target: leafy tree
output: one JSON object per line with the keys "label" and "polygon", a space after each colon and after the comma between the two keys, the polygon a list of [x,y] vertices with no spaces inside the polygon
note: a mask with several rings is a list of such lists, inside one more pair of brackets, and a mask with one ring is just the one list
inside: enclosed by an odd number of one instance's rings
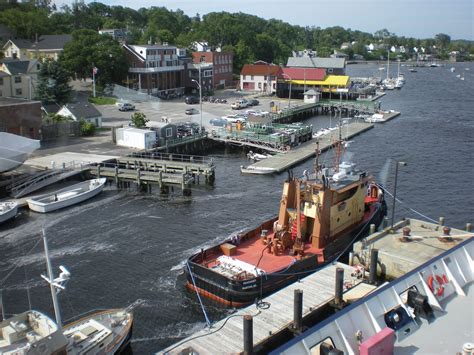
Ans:
{"label": "leafy tree", "polygon": [[92,71],[93,67],[98,67],[98,73],[96,77],[98,85],[103,86],[113,83],[120,82],[125,78],[128,71],[128,66],[126,61],[124,52],[119,44],[109,36],[105,35],[100,35],[96,32],[91,30],[78,30],[73,33],[73,39],[65,45],[64,50],[60,58],[60,63],[69,71],[76,74],[78,78],[83,79],[92,77]]}
{"label": "leafy tree", "polygon": [[81,134],[85,136],[92,136],[94,135],[96,130],[96,126],[92,123],[87,121],[82,118],[81,118],[79,122],[80,122],[80,126]]}
{"label": "leafy tree", "polygon": [[448,47],[451,41],[451,39],[449,35],[442,33],[440,33],[435,36],[436,46],[442,50],[446,50]]}
{"label": "leafy tree", "polygon": [[63,104],[68,102],[72,89],[69,85],[70,74],[57,62],[51,59],[47,59],[42,63],[38,78],[38,85],[36,89],[37,98],[44,103],[50,103],[54,102],[58,104]]}
{"label": "leafy tree", "polygon": [[145,127],[147,122],[149,122],[149,119],[147,119],[145,114],[141,112],[136,112],[131,115],[131,121],[134,127],[135,126],[137,128]]}
{"label": "leafy tree", "polygon": [[16,36],[16,37],[30,39],[34,39],[36,35],[41,35],[46,33],[48,29],[48,11],[45,9],[38,9],[34,8],[28,12],[21,8],[11,8],[0,12],[0,22],[12,30]]}

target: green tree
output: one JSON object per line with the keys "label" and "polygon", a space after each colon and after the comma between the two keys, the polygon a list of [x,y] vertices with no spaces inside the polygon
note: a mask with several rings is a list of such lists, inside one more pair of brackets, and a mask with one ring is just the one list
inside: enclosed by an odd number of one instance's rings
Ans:
{"label": "green tree", "polygon": [[109,84],[122,82],[128,71],[128,66],[126,61],[124,52],[119,44],[109,36],[105,35],[100,35],[96,32],[91,30],[78,30],[73,33],[73,39],[65,45],[64,50],[60,58],[60,62],[70,73],[75,73],[77,78],[83,79],[92,77],[92,71],[93,67],[98,67],[98,72],[96,78],[98,85],[103,86]]}
{"label": "green tree", "polygon": [[26,11],[22,8],[11,8],[0,12],[0,22],[12,30],[17,38],[33,39],[37,36],[48,33],[48,10],[41,8],[34,8],[29,11]]}
{"label": "green tree", "polygon": [[92,136],[94,135],[96,130],[96,126],[92,123],[87,121],[82,118],[79,120],[80,124],[81,134],[85,136]]}
{"label": "green tree", "polygon": [[146,123],[149,122],[149,119],[147,119],[145,114],[141,112],[136,112],[131,115],[131,121],[134,127],[135,126],[137,128],[146,127]]}
{"label": "green tree", "polygon": [[72,89],[69,85],[70,75],[59,63],[51,59],[47,59],[42,63],[38,78],[38,84],[36,90],[37,98],[44,103],[50,103],[54,102],[58,104],[63,104],[68,102]]}

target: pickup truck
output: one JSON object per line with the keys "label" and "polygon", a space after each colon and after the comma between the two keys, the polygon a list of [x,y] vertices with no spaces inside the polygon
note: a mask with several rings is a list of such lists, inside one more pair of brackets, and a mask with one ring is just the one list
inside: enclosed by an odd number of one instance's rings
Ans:
{"label": "pickup truck", "polygon": [[248,101],[244,99],[242,99],[237,101],[233,103],[232,103],[231,107],[233,110],[242,109],[248,107],[249,105]]}

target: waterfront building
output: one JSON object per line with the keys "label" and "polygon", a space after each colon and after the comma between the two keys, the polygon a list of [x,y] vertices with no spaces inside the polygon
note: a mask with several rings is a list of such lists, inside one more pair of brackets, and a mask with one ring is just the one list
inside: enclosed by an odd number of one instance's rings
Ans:
{"label": "waterfront building", "polygon": [[346,67],[346,58],[332,58],[314,57],[307,55],[309,56],[297,56],[289,57],[287,63],[286,67],[301,68],[315,68],[324,69],[326,72],[326,74],[339,75],[345,75]]}
{"label": "waterfront building", "polygon": [[279,65],[271,64],[262,61],[258,61],[253,64],[245,64],[240,73],[240,90],[245,91],[254,91],[271,94],[276,92],[277,79],[281,72],[281,68]]}
{"label": "waterfront building", "polygon": [[303,98],[304,93],[308,90],[312,89],[318,92],[327,93],[326,96],[330,96],[335,93],[347,90],[350,84],[350,80],[349,76],[343,75],[327,75],[325,69],[321,68],[315,68],[295,67],[291,68],[287,67],[282,69],[281,74],[278,79],[277,90],[277,97],[289,97],[291,88],[291,98]]}
{"label": "waterfront building", "polygon": [[167,96],[171,94],[176,94],[183,93],[185,84],[184,69],[184,63],[181,57],[182,51],[175,46],[150,44],[142,45],[131,45],[123,44],[123,48],[129,65],[127,84],[128,87],[139,91],[158,96]]}
{"label": "waterfront building", "polygon": [[34,41],[26,39],[10,39],[3,45],[3,51],[6,58],[9,58],[23,60],[37,59],[41,61],[45,59],[50,59],[57,60],[62,52],[66,43],[72,40],[72,36],[67,34],[62,35],[44,35],[40,36]]}

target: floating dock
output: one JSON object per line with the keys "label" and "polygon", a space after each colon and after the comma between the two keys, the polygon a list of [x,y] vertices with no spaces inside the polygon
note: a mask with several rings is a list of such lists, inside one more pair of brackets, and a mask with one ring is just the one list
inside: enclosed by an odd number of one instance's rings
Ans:
{"label": "floating dock", "polygon": [[[314,138],[313,140],[298,147],[296,147],[285,153],[281,153],[250,165],[241,169],[243,173],[254,174],[269,174],[282,172],[299,163],[311,157],[315,157],[315,151],[317,146]],[[363,122],[354,122],[343,126],[341,133],[342,138],[347,140],[374,127],[374,124]],[[338,130],[334,130],[329,133],[318,138],[319,142],[319,150],[324,151],[332,147],[339,134]]]}
{"label": "floating dock", "polygon": [[253,347],[256,352],[261,351],[265,352],[266,346],[281,333],[293,329],[294,317],[294,307],[295,291],[302,291],[302,321],[304,325],[306,319],[313,317],[326,306],[331,310],[330,304],[335,298],[336,271],[338,268],[344,270],[340,277],[346,291],[343,295],[343,302],[352,301],[364,296],[375,289],[375,286],[362,285],[360,279],[352,276],[356,268],[340,263],[325,266],[319,271],[306,277],[263,299],[265,306],[257,309],[254,305],[240,310],[232,316],[213,324],[212,328],[203,330],[159,352],[159,354],[197,354],[220,353],[240,353],[244,351],[244,328],[245,316],[253,316]]}
{"label": "floating dock", "polygon": [[415,219],[406,219],[395,224],[392,229],[390,227],[369,236],[354,244],[353,249],[352,264],[364,266],[367,270],[369,264],[371,251],[377,249],[379,262],[378,272],[390,279],[401,277],[422,264],[430,260],[441,253],[450,249],[468,239],[474,237],[474,233],[470,233],[471,227],[470,223],[466,225],[466,231],[443,226],[444,220],[437,224]]}

